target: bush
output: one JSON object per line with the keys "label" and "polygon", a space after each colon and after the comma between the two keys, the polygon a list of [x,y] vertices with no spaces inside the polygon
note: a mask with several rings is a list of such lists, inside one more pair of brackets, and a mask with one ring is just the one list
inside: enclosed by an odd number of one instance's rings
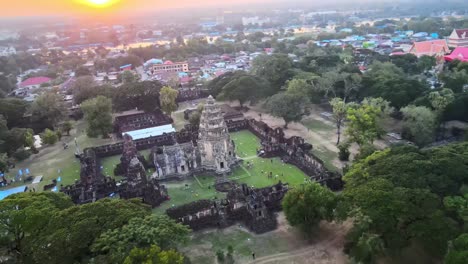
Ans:
{"label": "bush", "polygon": [[349,159],[350,153],[349,149],[350,145],[349,143],[342,143],[338,145],[339,153],[339,157],[340,161],[348,161]]}
{"label": "bush", "polygon": [[370,144],[366,144],[362,146],[361,146],[359,154],[356,155],[354,160],[356,161],[364,159],[371,155],[377,150],[374,145]]}
{"label": "bush", "polygon": [[12,156],[17,160],[20,161],[24,160],[30,157],[31,156],[31,152],[30,151],[23,148],[20,148],[15,151]]}
{"label": "bush", "polygon": [[216,253],[217,258],[218,262],[222,263],[223,261],[224,263],[225,257],[224,252],[222,250],[218,250]]}
{"label": "bush", "polygon": [[55,144],[58,140],[58,138],[57,134],[53,131],[49,129],[46,129],[41,135],[42,142],[45,144],[51,145]]}

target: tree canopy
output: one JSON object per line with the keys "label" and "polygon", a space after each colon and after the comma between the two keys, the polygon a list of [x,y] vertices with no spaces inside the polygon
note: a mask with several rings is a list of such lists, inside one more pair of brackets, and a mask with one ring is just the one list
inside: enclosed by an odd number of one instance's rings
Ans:
{"label": "tree canopy", "polygon": [[296,226],[306,233],[317,227],[318,223],[322,220],[332,221],[333,217],[333,212],[336,206],[337,200],[334,193],[327,188],[322,186],[316,182],[306,184],[303,186],[288,191],[282,202],[282,206],[288,221],[292,226]]}
{"label": "tree canopy", "polygon": [[88,136],[92,137],[96,137],[101,134],[103,137],[107,137],[110,132],[112,132],[113,127],[112,124],[112,100],[103,96],[99,96],[97,97],[86,101],[81,105],[81,109],[83,110],[87,124],[87,132]]}
{"label": "tree canopy", "polygon": [[279,117],[284,119],[285,123],[285,128],[291,122],[297,122],[301,120],[303,116],[307,115],[309,113],[308,106],[307,107],[308,102],[307,98],[297,94],[279,93],[269,98],[266,103],[266,109],[274,116]]}

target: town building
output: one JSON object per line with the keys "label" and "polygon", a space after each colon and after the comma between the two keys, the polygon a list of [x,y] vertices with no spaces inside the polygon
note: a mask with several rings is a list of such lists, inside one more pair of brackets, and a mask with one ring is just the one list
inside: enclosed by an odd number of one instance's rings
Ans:
{"label": "town building", "polygon": [[448,61],[459,60],[462,62],[468,62],[468,47],[458,47],[449,55],[445,56],[445,61]]}
{"label": "town building", "polygon": [[447,40],[448,42],[448,46],[452,48],[461,47],[468,47],[468,29],[454,29],[450,36],[449,36]]}
{"label": "town building", "polygon": [[418,57],[425,56],[423,55],[429,56],[442,57],[446,54],[450,52],[450,50],[447,44],[447,40],[428,40],[430,41],[415,42],[409,51],[409,53],[413,54]]}
{"label": "town building", "polygon": [[186,62],[174,62],[167,60],[169,61],[166,61],[162,64],[154,64],[152,67],[152,69],[154,73],[167,72],[188,72],[189,70],[189,64]]}
{"label": "town building", "polygon": [[20,83],[19,88],[23,90],[28,90],[38,88],[43,84],[48,83],[52,81],[52,79],[47,77],[33,77],[29,78]]}

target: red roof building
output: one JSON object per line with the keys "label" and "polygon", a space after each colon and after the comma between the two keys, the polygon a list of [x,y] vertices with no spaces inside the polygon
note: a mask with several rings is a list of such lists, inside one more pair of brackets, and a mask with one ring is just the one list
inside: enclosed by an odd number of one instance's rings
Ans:
{"label": "red roof building", "polygon": [[443,56],[449,52],[450,51],[446,40],[428,40],[430,41],[415,42],[409,51],[409,53],[411,53],[417,56],[418,57],[420,57],[424,55],[431,56]]}
{"label": "red roof building", "polygon": [[445,60],[448,61],[459,60],[463,62],[468,62],[468,47],[458,47],[449,55],[445,56]]}
{"label": "red roof building", "polygon": [[468,29],[454,29],[450,36],[448,38],[448,46],[456,48],[457,47],[468,47]]}
{"label": "red roof building", "polygon": [[47,77],[33,77],[27,79],[21,83],[20,83],[19,87],[22,88],[26,88],[30,89],[35,88],[39,88],[41,84],[45,83],[49,83],[52,79]]}

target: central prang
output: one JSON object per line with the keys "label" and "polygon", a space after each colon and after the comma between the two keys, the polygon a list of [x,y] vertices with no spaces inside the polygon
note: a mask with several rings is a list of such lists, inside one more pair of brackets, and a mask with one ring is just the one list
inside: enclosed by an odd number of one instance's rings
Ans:
{"label": "central prang", "polygon": [[184,178],[199,172],[215,172],[218,176],[217,181],[223,181],[225,175],[231,172],[231,168],[238,162],[235,151],[235,146],[231,138],[220,106],[216,104],[213,97],[209,95],[201,115],[198,136],[198,140],[179,144],[175,141],[173,145],[167,146],[156,146],[152,151],[151,158],[156,170],[152,177],[159,179]]}

